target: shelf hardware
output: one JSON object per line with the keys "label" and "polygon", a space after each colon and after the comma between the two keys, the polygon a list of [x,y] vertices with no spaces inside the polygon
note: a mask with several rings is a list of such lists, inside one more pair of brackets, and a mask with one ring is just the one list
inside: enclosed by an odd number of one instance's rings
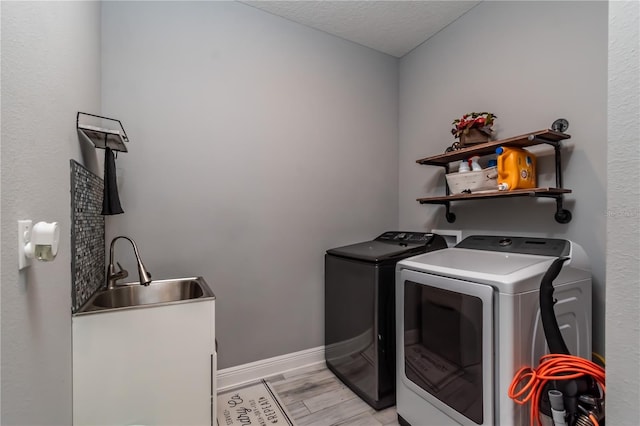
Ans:
{"label": "shelf hardware", "polygon": [[568,210],[563,208],[563,197],[559,196],[560,197],[556,197],[556,212],[554,218],[557,222],[561,224],[565,224],[570,222],[572,218],[572,213]]}

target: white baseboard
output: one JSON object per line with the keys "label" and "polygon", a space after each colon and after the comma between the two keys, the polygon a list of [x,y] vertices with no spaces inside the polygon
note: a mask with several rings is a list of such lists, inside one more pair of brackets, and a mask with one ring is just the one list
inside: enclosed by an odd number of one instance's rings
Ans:
{"label": "white baseboard", "polygon": [[217,391],[262,379],[262,378],[284,373],[301,368],[325,362],[324,346],[309,349],[241,365],[224,369],[217,372]]}

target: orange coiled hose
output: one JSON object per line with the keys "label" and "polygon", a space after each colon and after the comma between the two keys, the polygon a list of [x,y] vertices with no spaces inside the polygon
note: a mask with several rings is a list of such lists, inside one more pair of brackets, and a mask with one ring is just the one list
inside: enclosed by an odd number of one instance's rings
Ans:
{"label": "orange coiled hose", "polygon": [[546,383],[551,380],[562,380],[573,379],[588,375],[592,377],[597,382],[601,389],[604,398],[605,386],[605,369],[589,360],[575,356],[560,354],[549,354],[541,357],[539,366],[535,369],[524,367],[517,372],[509,388],[509,397],[520,406],[530,402],[530,426],[541,425],[539,407],[542,391]]}

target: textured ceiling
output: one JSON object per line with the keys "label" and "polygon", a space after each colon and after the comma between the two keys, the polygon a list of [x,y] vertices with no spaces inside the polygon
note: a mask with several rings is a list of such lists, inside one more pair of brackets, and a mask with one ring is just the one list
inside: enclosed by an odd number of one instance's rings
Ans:
{"label": "textured ceiling", "polygon": [[241,1],[246,4],[299,23],[357,43],[396,57],[401,57],[445,27],[480,2],[455,0],[443,1],[370,1]]}

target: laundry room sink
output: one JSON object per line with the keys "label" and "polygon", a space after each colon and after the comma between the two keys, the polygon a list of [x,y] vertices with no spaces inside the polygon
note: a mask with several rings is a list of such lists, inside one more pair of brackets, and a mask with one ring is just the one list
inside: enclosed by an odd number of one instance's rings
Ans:
{"label": "laundry room sink", "polygon": [[202,277],[193,277],[189,278],[181,278],[152,281],[149,285],[145,286],[137,282],[122,284],[110,289],[99,291],[79,310],[77,314],[108,310],[128,308],[144,307],[187,302],[192,301],[198,301],[214,297],[213,292]]}
{"label": "laundry room sink", "polygon": [[153,280],[147,287],[136,282],[115,285],[113,289],[98,291],[79,312],[72,316],[73,378],[73,424],[87,426],[124,425],[209,425],[216,421],[216,390],[217,352],[215,342],[215,298],[209,286],[201,277]]}

